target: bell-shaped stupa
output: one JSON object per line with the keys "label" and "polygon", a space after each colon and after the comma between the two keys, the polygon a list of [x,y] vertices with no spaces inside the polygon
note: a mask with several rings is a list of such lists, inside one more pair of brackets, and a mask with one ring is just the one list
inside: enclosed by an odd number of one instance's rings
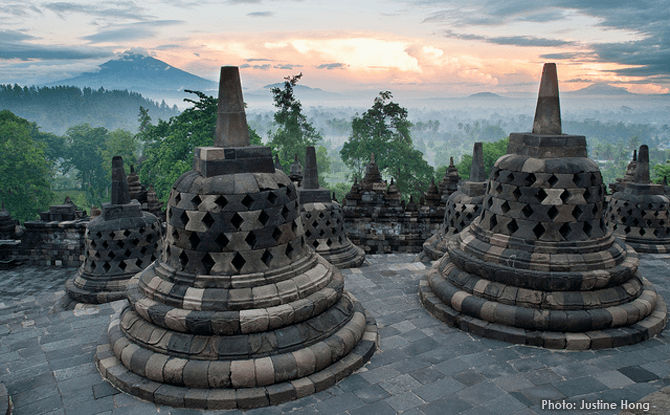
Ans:
{"label": "bell-shaped stupa", "polygon": [[614,235],[618,237],[639,252],[656,253],[663,253],[670,252],[670,200],[666,194],[663,184],[651,183],[649,172],[649,150],[647,145],[642,145],[639,150],[635,170],[632,176],[620,190],[612,195],[608,204],[607,213],[608,225]]}
{"label": "bell-shaped stupa", "polygon": [[470,178],[460,183],[456,192],[452,193],[447,201],[444,220],[438,231],[423,244],[423,253],[431,260],[437,260],[443,256],[447,250],[447,242],[452,236],[460,232],[474,220],[481,213],[484,196],[486,192],[486,179],[483,158],[483,147],[481,141],[474,144]]}
{"label": "bell-shaped stupa", "polygon": [[109,329],[109,343],[97,348],[96,361],[102,375],[123,391],[160,404],[203,409],[228,409],[261,407],[302,397],[328,388],[363,365],[376,350],[377,326],[355,298],[345,291],[342,274],[307,244],[302,227],[297,192],[286,173],[275,170],[269,147],[250,145],[238,67],[222,67],[221,74],[216,139],[213,147],[195,148],[194,169],[182,175],[173,186],[167,208],[167,229],[162,256],[131,280],[128,286],[129,305],[112,322]]}
{"label": "bell-shaped stupa", "polygon": [[91,219],[87,224],[85,236],[85,258],[75,277],[66,281],[65,285],[67,294],[70,298],[78,302],[100,304],[125,298],[126,286],[131,277],[151,264],[159,254],[160,250],[161,231],[160,222],[153,214],[142,211],[140,203],[136,200],[130,198],[122,158],[117,156],[112,158],[112,188],[111,203],[103,203],[101,214]]}
{"label": "bell-shaped stupa", "polygon": [[301,210],[302,224],[308,243],[312,245],[317,253],[334,265],[339,268],[359,267],[365,261],[365,254],[363,250],[355,245],[347,238],[344,227],[344,221],[342,209],[337,201],[331,199],[330,191],[319,186],[318,179],[318,172],[315,148],[311,146],[307,148],[305,164],[305,175],[302,187],[298,188]]}
{"label": "bell-shaped stupa", "polygon": [[533,133],[511,133],[507,154],[498,159],[492,169],[481,215],[460,233],[449,240],[447,255],[435,263],[427,278],[421,281],[420,298],[426,308],[435,316],[448,324],[477,335],[510,342],[550,348],[595,349],[621,346],[642,341],[660,332],[666,324],[667,310],[664,301],[638,271],[639,260],[635,251],[612,235],[604,220],[604,203],[605,189],[597,163],[587,157],[585,136],[562,134],[556,68],[555,64],[546,64],[543,71]]}

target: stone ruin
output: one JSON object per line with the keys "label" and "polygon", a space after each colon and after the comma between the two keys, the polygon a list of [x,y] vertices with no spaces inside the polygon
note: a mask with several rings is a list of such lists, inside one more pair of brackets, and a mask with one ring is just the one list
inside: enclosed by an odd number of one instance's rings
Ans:
{"label": "stone ruin", "polygon": [[298,187],[300,210],[304,232],[308,243],[313,246],[317,253],[338,268],[359,267],[365,260],[365,254],[363,250],[355,245],[347,238],[344,227],[344,220],[342,209],[337,201],[332,201],[329,190],[319,186],[315,147],[311,146],[307,148],[304,172],[305,176],[302,182],[302,187]]}
{"label": "stone ruin", "polygon": [[313,251],[306,242],[302,228],[297,192],[286,173],[275,170],[269,147],[250,146],[238,67],[222,67],[215,146],[195,148],[194,169],[181,176],[173,186],[167,207],[167,230],[161,257],[127,284],[130,304],[110,324],[108,341],[97,347],[96,363],[102,375],[120,390],[159,404],[204,409],[228,409],[261,407],[302,397],[328,388],[363,365],[376,350],[377,326],[354,297],[345,291],[342,273]]}
{"label": "stone ruin", "polygon": [[482,214],[468,227],[448,241],[448,254],[435,263],[429,274],[420,284],[420,299],[429,312],[445,323],[476,335],[509,342],[556,349],[595,349],[616,347],[640,342],[659,333],[665,325],[667,317],[666,304],[638,271],[639,259],[634,249],[617,239],[607,227],[604,218],[604,201],[605,189],[597,164],[587,157],[585,136],[562,134],[556,70],[555,64],[546,64],[543,71],[532,133],[511,133],[507,154],[498,159],[491,172]]}
{"label": "stone ruin", "polygon": [[458,190],[450,195],[446,204],[443,224],[437,232],[423,244],[423,254],[420,260],[429,259],[435,261],[442,257],[447,251],[447,241],[454,235],[460,232],[474,220],[481,213],[484,196],[486,192],[486,179],[483,158],[483,147],[481,141],[474,144],[470,178],[459,185]]}
{"label": "stone ruin", "polygon": [[131,165],[130,170],[131,170],[127,177],[128,189],[130,198],[136,200],[140,203],[142,210],[150,213],[157,217],[161,222],[164,221],[165,216],[164,207],[164,203],[159,200],[152,184],[148,189],[140,183],[139,176],[135,171],[133,165]]}
{"label": "stone ruin", "polygon": [[608,226],[615,235],[638,252],[663,253],[670,252],[670,201],[667,196],[663,185],[651,183],[649,172],[649,151],[648,146],[642,145],[639,150],[634,171],[630,180],[621,180],[626,186],[621,186],[620,190],[612,195],[608,203],[607,212]]}
{"label": "stone ruin", "polygon": [[458,190],[458,184],[460,180],[456,166],[455,168],[453,157],[450,157],[450,163],[446,170],[445,174],[439,184],[439,187],[442,198],[442,203],[446,204],[448,199],[450,195]]}
{"label": "stone ruin", "polygon": [[82,219],[86,219],[86,212],[77,208],[77,207],[67,195],[63,203],[63,204],[50,206],[48,211],[40,213],[40,220],[44,222],[55,222],[72,221]]}
{"label": "stone ruin", "polygon": [[75,277],[66,281],[65,285],[67,294],[72,300],[83,303],[99,304],[119,300],[125,298],[126,286],[130,278],[150,265],[159,256],[161,235],[160,221],[153,214],[142,211],[140,202],[130,197],[122,158],[117,156],[112,159],[112,186],[111,203],[103,203],[101,215],[90,220],[86,226],[85,241],[85,258]]}
{"label": "stone ruin", "polygon": [[0,208],[0,240],[16,240],[18,236],[17,231],[17,227],[19,224],[18,220],[13,219],[9,211],[5,207],[3,201]]}
{"label": "stone ruin", "polygon": [[634,150],[632,159],[627,166],[627,168],[623,178],[616,178],[614,183],[610,183],[609,187],[612,193],[615,193],[624,189],[626,185],[632,181],[634,177],[637,165],[638,156],[637,155],[637,150]]}

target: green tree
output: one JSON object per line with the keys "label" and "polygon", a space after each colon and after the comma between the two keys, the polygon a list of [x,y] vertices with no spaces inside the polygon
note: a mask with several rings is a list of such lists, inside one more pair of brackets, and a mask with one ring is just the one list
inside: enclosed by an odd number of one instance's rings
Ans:
{"label": "green tree", "polygon": [[22,118],[18,117],[9,111],[4,110],[0,112],[0,167],[0,198],[14,218],[22,221],[36,219],[39,212],[47,209],[53,198],[49,181],[52,175],[53,162],[46,157],[45,145],[34,140],[31,136],[31,131],[36,130],[36,125]]}
{"label": "green tree", "polygon": [[408,113],[406,109],[391,101],[392,95],[390,91],[383,91],[375,98],[372,108],[368,109],[362,116],[354,116],[352,123],[352,134],[340,152],[342,160],[353,172],[356,177],[360,178],[370,158],[370,154],[374,152],[377,165],[382,173],[394,177],[399,189],[404,196],[414,195],[417,199],[429,184],[434,170],[424,159],[422,153],[414,148],[410,134],[411,122],[407,120]]}
{"label": "green tree", "polygon": [[[486,175],[488,177],[492,167],[499,158],[507,153],[507,148],[509,141],[509,136],[498,141],[492,142],[483,142],[482,146],[483,154],[483,158]],[[472,162],[472,153],[462,155],[461,162],[455,167],[457,167],[460,178],[465,180],[469,179]],[[442,171],[442,172],[446,171],[446,165]],[[443,176],[439,176],[440,180]]]}
{"label": "green tree", "polygon": [[137,165],[137,158],[138,144],[135,135],[125,130],[116,130],[107,134],[104,147],[101,153],[103,167],[106,173],[106,181],[111,184],[111,170],[112,158],[116,156],[122,156],[126,172],[130,171],[130,165]]}
{"label": "green tree", "polygon": [[[303,166],[307,147],[316,145],[322,138],[320,134],[306,118],[302,111],[302,104],[295,98],[294,87],[302,77],[302,73],[294,76],[286,77],[283,88],[271,88],[274,104],[278,109],[274,116],[275,123],[279,128],[273,133],[269,133],[270,138],[269,145],[274,154],[278,154],[285,171],[289,171],[290,165],[293,161],[296,153]],[[322,165],[325,160],[316,159],[321,172],[329,167]]]}
{"label": "green tree", "polygon": [[[159,198],[164,201],[168,199],[171,187],[180,176],[191,169],[193,164],[193,151],[195,147],[206,147],[214,144],[218,100],[201,92],[185,90],[198,96],[197,100],[185,99],[185,101],[192,103],[193,107],[187,109],[177,116],[171,117],[169,121],[159,120],[157,125],[147,125],[142,135],[143,139],[148,143],[145,154],[146,160],[142,163],[140,171],[140,178],[143,183],[153,184]],[[253,129],[249,128],[250,141],[252,145],[261,145],[261,138]]]}
{"label": "green tree", "polygon": [[81,181],[82,189],[86,191],[86,195],[89,203],[98,206],[108,201],[110,183],[107,174],[102,156],[109,133],[107,129],[103,127],[95,128],[86,123],[71,127],[67,130],[65,139],[67,147],[65,161],[63,165],[66,170],[76,169],[76,178]]}

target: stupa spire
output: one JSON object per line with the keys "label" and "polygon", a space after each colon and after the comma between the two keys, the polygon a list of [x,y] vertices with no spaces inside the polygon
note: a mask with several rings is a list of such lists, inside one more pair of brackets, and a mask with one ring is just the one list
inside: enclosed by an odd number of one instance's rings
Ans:
{"label": "stupa spire", "polygon": [[250,146],[250,141],[247,124],[240,77],[238,67],[225,66],[221,67],[216,130],[215,147],[243,147]]}
{"label": "stupa spire", "polygon": [[647,145],[642,145],[639,150],[637,164],[635,168],[634,176],[633,181],[640,184],[646,184],[650,183],[649,162],[649,150]]}
{"label": "stupa spire", "polygon": [[306,153],[304,173],[303,189],[319,189],[318,172],[316,160],[316,154],[314,146],[308,146],[306,149]]}
{"label": "stupa spire", "polygon": [[124,168],[123,160],[121,156],[114,156],[112,160],[112,187],[111,204],[126,204],[131,202],[128,185]]}
{"label": "stupa spire", "polygon": [[482,142],[474,142],[473,155],[470,176],[470,181],[477,182],[481,182],[486,181],[486,177],[483,158],[483,147]]}
{"label": "stupa spire", "polygon": [[555,63],[546,63],[543,68],[538,97],[532,133],[537,134],[558,135],[562,134],[559,97],[557,72]]}

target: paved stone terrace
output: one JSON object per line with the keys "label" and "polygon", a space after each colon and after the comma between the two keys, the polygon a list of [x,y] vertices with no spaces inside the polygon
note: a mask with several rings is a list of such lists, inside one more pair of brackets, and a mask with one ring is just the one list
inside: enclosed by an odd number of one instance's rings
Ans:
{"label": "paved stone terrace", "polygon": [[[381,349],[365,367],[326,391],[278,406],[248,411],[244,414],[334,414],[366,415],[402,413],[407,415],[458,414],[507,414],[618,413],[620,410],[571,411],[542,411],[542,399],[569,403],[638,401],[670,384],[670,341],[667,328],[660,336],[640,344],[610,350],[588,351],[552,351],[479,338],[446,326],[428,314],[419,303],[418,286],[430,263],[413,262],[414,254],[370,255],[360,269],[344,270],[346,286],[376,318],[380,328]],[[64,293],[64,282],[77,271],[72,268],[21,267],[0,272],[0,379],[14,400],[14,415],[59,414],[73,415],[112,414],[237,414],[241,411],[201,411],[158,406],[121,393],[101,378],[93,363],[95,349],[111,318],[125,300],[99,306],[89,306],[69,311],[57,311],[54,307]],[[641,263],[642,274],[654,283],[666,300],[670,300],[670,254],[644,254]],[[645,413],[661,413],[660,406],[670,402],[669,394],[657,393],[662,399],[652,400],[652,410]]]}

